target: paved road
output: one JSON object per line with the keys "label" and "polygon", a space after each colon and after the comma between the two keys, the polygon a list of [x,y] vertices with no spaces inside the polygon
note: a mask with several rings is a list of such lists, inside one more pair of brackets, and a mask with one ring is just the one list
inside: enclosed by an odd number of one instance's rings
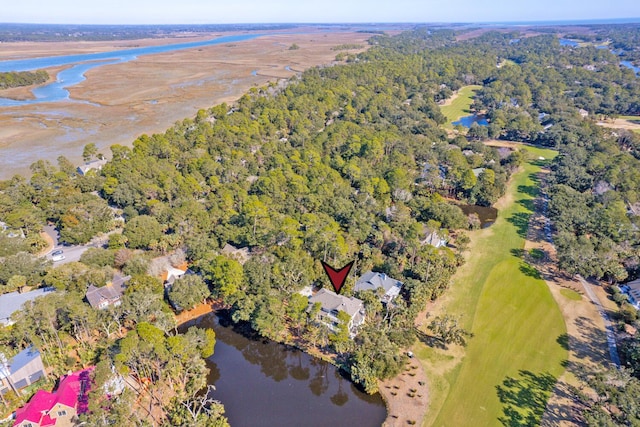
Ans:
{"label": "paved road", "polygon": [[92,245],[75,245],[75,246],[60,244],[59,239],[59,234],[54,226],[46,225],[43,230],[51,237],[54,243],[54,247],[46,255],[47,260],[51,260],[51,252],[58,250],[62,250],[65,257],[65,259],[59,261],[55,261],[54,264],[56,266],[72,262],[80,261],[79,260],[81,256],[88,248],[93,247]]}
{"label": "paved road", "polygon": [[621,364],[616,345],[614,327],[607,313],[596,294],[593,291],[591,287],[594,286],[582,277],[580,275],[576,275],[577,279],[581,282],[587,294],[591,300],[596,306],[604,321],[611,360],[615,364],[617,368],[620,368]]}
{"label": "paved road", "polygon": [[[605,309],[601,303],[598,297],[594,292],[592,288],[593,285],[579,275],[575,275],[581,283],[587,295],[596,307],[603,319],[606,330],[607,339],[611,361],[615,364],[617,368],[620,368],[621,364],[615,339],[615,332],[614,327]],[[545,223],[544,228],[545,236],[548,242],[553,245],[550,220],[547,215],[548,203],[548,195],[543,191],[543,204],[542,213],[545,218]]]}

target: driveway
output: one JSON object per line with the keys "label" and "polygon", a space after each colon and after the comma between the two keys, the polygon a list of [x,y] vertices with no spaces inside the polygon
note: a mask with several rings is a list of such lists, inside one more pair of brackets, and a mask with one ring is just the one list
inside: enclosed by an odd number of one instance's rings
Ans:
{"label": "driveway", "polygon": [[71,262],[77,262],[85,251],[89,248],[95,246],[90,244],[84,245],[67,245],[59,243],[59,234],[55,227],[56,226],[48,225],[44,227],[44,232],[52,238],[54,245],[50,252],[46,253],[46,259],[51,260],[51,253],[56,250],[62,250],[65,257],[65,259],[54,262],[54,266],[65,264]]}

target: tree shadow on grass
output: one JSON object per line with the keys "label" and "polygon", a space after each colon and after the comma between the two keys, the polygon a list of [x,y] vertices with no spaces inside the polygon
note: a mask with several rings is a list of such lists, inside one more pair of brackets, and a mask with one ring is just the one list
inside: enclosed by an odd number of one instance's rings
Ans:
{"label": "tree shadow on grass", "polygon": [[432,348],[436,348],[446,350],[447,348],[441,340],[434,336],[428,334],[422,331],[415,327],[416,338],[417,337],[419,341]]}
{"label": "tree shadow on grass", "polygon": [[524,258],[525,252],[525,250],[520,248],[513,248],[515,249],[511,249],[510,252],[514,257],[521,258],[521,259]]}
{"label": "tree shadow on grass", "polygon": [[530,214],[520,212],[519,213],[515,213],[510,217],[507,220],[515,226],[518,234],[521,238],[526,238],[529,225]]}
{"label": "tree shadow on grass", "polygon": [[496,386],[498,396],[503,406],[503,415],[497,419],[505,426],[511,427],[522,426],[538,426],[544,413],[547,401],[556,383],[557,379],[549,373],[542,373],[536,374],[526,370],[520,370],[517,378],[507,377],[501,385]]}
{"label": "tree shadow on grass", "polygon": [[525,262],[521,262],[519,267],[520,271],[527,276],[531,277],[535,279],[542,279],[542,277],[540,273],[536,268]]}
{"label": "tree shadow on grass", "polygon": [[517,187],[517,191],[521,193],[526,194],[532,197],[533,198],[537,197],[539,194],[539,189],[537,185],[520,185]]}

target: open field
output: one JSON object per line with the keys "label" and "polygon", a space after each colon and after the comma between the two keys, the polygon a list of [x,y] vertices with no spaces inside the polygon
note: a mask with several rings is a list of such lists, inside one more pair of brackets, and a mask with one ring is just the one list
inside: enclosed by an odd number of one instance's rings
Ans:
{"label": "open field", "polygon": [[462,117],[469,115],[472,113],[469,106],[472,104],[474,95],[482,87],[478,85],[469,85],[461,88],[449,99],[440,107],[442,114],[446,116],[448,119],[444,126],[448,129],[453,129],[451,122],[455,121]]}
{"label": "open field", "polygon": [[[136,61],[94,68],[86,74],[87,80],[69,89],[74,102],[47,103],[15,107],[0,107],[0,179],[6,179],[17,173],[28,173],[29,165],[40,158],[54,162],[59,155],[64,155],[77,164],[81,162],[82,147],[91,142],[95,143],[101,152],[108,155],[111,144],[130,145],[134,139],[144,133],[162,132],[179,120],[194,116],[199,109],[211,107],[222,102],[232,103],[254,86],[262,86],[271,81],[288,78],[310,67],[332,63],[337,53],[332,47],[343,44],[359,44],[365,46],[370,34],[353,32],[311,32],[303,34],[280,33],[246,41],[140,57]],[[189,38],[157,39],[113,42],[45,43],[8,43],[0,46],[0,60],[23,56],[61,55],[88,51],[120,49],[148,44],[167,44],[196,40]],[[10,94],[18,99],[30,95],[26,90],[20,88],[21,92]],[[8,97],[7,91],[0,91],[0,96]],[[294,43],[298,45],[299,49],[288,49]]]}
{"label": "open field", "polygon": [[601,126],[609,128],[630,130],[634,132],[640,132],[640,116],[620,116],[614,120],[599,121],[597,124]]}
{"label": "open field", "polygon": [[[472,232],[468,260],[456,273],[450,289],[431,309],[431,315],[446,313],[461,317],[461,325],[475,334],[466,348],[454,347],[450,352],[431,348],[422,343],[415,345],[414,352],[422,361],[429,377],[430,405],[424,425],[445,426],[471,425],[478,426],[506,424],[510,425],[539,424],[557,378],[564,372],[563,363],[567,358],[567,349],[562,343],[566,330],[562,315],[548,287],[535,270],[522,259],[522,251],[535,196],[538,188],[536,175],[541,166],[538,161],[530,161],[512,178],[505,196],[495,205],[499,210],[498,220],[489,228]],[[534,158],[542,157],[549,159],[555,156],[555,151],[526,147]]]}

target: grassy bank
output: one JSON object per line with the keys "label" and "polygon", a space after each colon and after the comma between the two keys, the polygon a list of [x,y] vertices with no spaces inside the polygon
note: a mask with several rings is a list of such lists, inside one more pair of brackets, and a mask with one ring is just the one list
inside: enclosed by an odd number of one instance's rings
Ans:
{"label": "grassy bank", "polygon": [[447,128],[452,129],[451,122],[456,121],[462,117],[472,114],[470,107],[473,101],[474,94],[482,87],[479,85],[471,85],[462,87],[450,102],[440,107],[443,115],[447,117],[448,120],[444,126]]}
{"label": "grassy bank", "polygon": [[[445,299],[439,303],[436,312],[462,316],[463,326],[475,334],[466,349],[458,348],[446,351],[431,348],[422,343],[416,344],[414,352],[424,364],[430,382],[431,403],[424,424],[437,426],[538,425],[556,378],[563,372],[562,362],[569,356],[557,339],[567,331],[562,316],[547,286],[534,269],[523,262],[521,258],[529,217],[533,209],[532,202],[538,188],[535,175],[540,169],[539,160],[531,160],[512,179],[505,196],[497,205],[500,214],[495,224],[489,228],[471,233],[472,242],[467,262],[457,273]],[[551,158],[556,154],[552,151],[527,147],[532,159]]]}

